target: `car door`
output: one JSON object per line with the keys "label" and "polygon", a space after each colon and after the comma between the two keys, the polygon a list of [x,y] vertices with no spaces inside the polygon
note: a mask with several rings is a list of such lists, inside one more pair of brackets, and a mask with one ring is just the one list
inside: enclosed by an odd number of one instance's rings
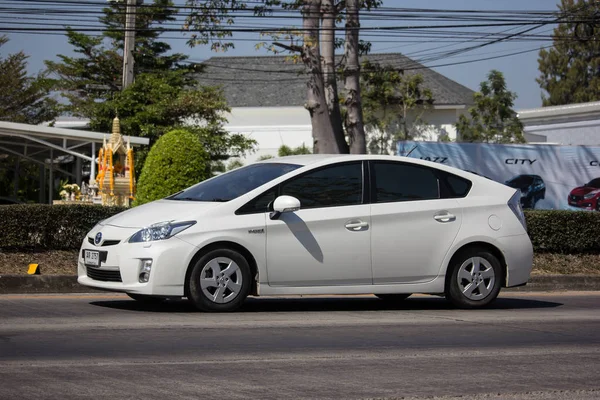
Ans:
{"label": "car door", "polygon": [[410,283],[428,282],[438,275],[444,259],[460,228],[462,217],[462,211],[456,198],[442,198],[446,197],[461,197],[447,195],[449,185],[454,185],[458,192],[467,193],[470,188],[470,182],[454,176],[441,175],[441,171],[409,163],[375,161],[370,163],[372,195],[371,218],[373,284]]}
{"label": "car door", "polygon": [[362,162],[351,162],[332,165],[313,170],[282,183],[278,188],[278,195],[287,195],[295,197],[300,200],[301,207],[299,211],[282,213],[278,219],[267,218],[267,266],[269,286],[322,286],[372,284],[372,278],[370,248],[370,206],[366,203],[363,188],[364,175]]}

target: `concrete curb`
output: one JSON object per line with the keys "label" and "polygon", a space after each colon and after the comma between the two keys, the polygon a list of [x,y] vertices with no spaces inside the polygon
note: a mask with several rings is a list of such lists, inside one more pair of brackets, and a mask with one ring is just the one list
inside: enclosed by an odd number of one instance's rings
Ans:
{"label": "concrete curb", "polygon": [[[0,294],[46,293],[98,293],[101,292],[78,284],[76,276],[64,275],[0,275]],[[600,275],[596,276],[586,275],[551,275],[547,276],[534,276],[526,286],[515,288],[503,289],[509,291],[564,291],[568,290],[575,291],[595,291],[600,290]]]}

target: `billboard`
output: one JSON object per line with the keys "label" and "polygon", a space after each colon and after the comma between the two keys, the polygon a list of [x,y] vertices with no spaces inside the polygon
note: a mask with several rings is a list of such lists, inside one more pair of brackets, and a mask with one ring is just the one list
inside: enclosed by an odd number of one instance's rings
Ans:
{"label": "billboard", "polygon": [[479,174],[517,189],[521,190],[521,202],[524,208],[536,209],[589,210],[600,211],[600,147],[533,144],[444,143],[438,142],[422,142],[411,141],[398,143],[396,154],[440,163]]}

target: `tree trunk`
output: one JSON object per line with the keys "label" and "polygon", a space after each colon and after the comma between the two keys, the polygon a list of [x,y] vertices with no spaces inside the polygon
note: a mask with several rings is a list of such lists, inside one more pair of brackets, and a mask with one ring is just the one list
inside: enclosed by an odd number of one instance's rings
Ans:
{"label": "tree trunk", "polygon": [[340,109],[337,82],[337,76],[335,66],[335,38],[336,18],[338,13],[333,0],[322,0],[321,10],[322,14],[321,45],[323,60],[322,64],[323,68],[325,93],[328,111],[337,144],[340,149],[341,153],[349,153],[349,148],[346,141]]}
{"label": "tree trunk", "polygon": [[360,85],[359,42],[359,30],[360,26],[359,17],[360,0],[347,0],[346,7],[347,12],[345,54],[346,58],[345,79],[345,86],[347,94],[345,102],[347,109],[347,116],[346,127],[349,138],[350,146],[350,153],[355,154],[366,154],[366,141],[364,127],[360,89]]}
{"label": "tree trunk", "polygon": [[307,83],[307,102],[304,107],[310,112],[313,137],[313,149],[314,153],[334,154],[339,154],[340,150],[336,140],[328,110],[325,94],[323,75],[319,45],[320,12],[321,0],[304,0],[302,11],[303,17],[303,26],[304,34],[302,52],[302,59],[309,72],[309,80]]}

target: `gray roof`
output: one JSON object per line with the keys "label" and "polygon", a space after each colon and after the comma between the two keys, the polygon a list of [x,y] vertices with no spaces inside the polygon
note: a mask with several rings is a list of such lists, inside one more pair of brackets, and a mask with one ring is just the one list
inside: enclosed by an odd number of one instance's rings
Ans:
{"label": "gray roof", "polygon": [[[203,85],[219,85],[223,87],[229,106],[234,107],[264,107],[303,106],[306,100],[306,74],[303,65],[291,61],[288,56],[250,56],[246,57],[212,57],[204,62],[205,71],[199,75],[199,82]],[[422,73],[424,80],[424,86],[432,91],[435,105],[472,105],[474,91],[422,65],[399,53],[386,53],[365,55],[364,59],[400,69],[404,69],[406,74]]]}

